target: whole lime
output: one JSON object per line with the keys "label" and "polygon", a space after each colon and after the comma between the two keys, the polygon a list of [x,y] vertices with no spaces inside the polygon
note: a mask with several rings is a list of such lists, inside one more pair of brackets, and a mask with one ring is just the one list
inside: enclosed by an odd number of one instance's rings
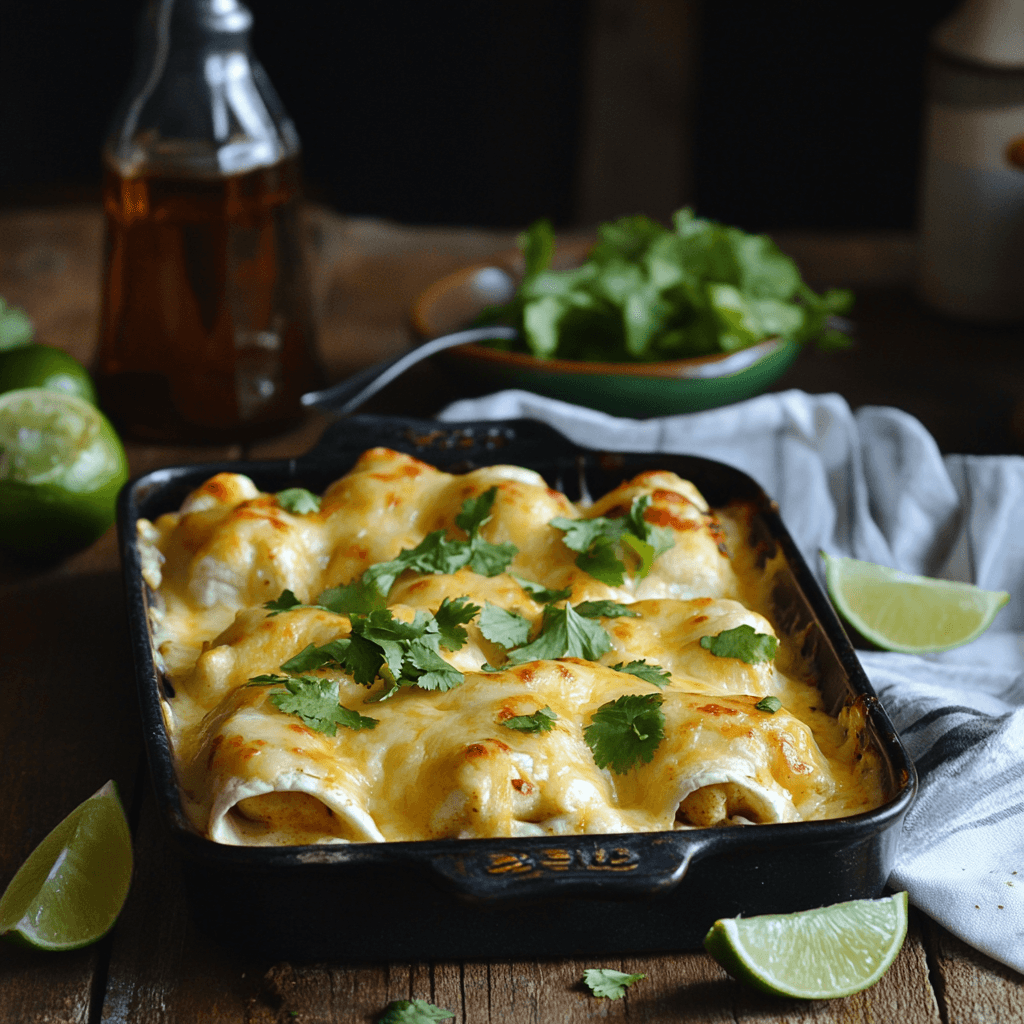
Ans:
{"label": "whole lime", "polygon": [[117,496],[129,473],[124,449],[113,427],[94,405],[76,396],[38,387],[0,393],[0,547],[24,559],[53,560],[88,546],[107,530],[114,520]]}
{"label": "whole lime", "polygon": [[96,405],[96,393],[89,372],[66,351],[46,345],[30,344],[25,346],[0,352],[0,393],[22,388],[43,388],[76,396]]}

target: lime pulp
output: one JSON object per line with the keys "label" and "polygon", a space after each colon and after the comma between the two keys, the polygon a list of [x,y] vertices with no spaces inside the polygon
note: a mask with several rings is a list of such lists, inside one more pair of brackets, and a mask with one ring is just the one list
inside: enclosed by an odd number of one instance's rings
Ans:
{"label": "lime pulp", "polygon": [[127,897],[132,867],[131,835],[116,788],[112,780],[71,812],[34,849],[0,897],[0,935],[18,943],[46,950],[78,949],[99,939],[111,929]]}
{"label": "lime pulp", "polygon": [[850,558],[833,557],[822,553],[826,567],[826,578],[830,596],[844,619],[864,637],[882,649],[915,654],[944,651],[970,642],[987,630],[998,612],[1009,599],[1007,592],[985,590],[966,583],[911,575],[885,566]]}
{"label": "lime pulp", "polygon": [[757,988],[776,995],[806,999],[826,999],[844,997],[871,987],[884,975],[902,948],[907,929],[907,893],[901,892],[879,900],[858,900],[791,914],[717,920],[704,939],[705,949],[734,977]]}

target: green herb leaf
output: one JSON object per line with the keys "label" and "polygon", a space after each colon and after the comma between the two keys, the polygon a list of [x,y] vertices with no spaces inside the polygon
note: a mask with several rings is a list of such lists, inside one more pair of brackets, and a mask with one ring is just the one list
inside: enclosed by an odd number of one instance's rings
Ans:
{"label": "green herb leaf", "polygon": [[319,512],[321,501],[319,497],[306,489],[296,487],[286,489],[276,493],[276,498],[280,506],[287,511],[294,514],[303,514]]}
{"label": "green herb leaf", "polygon": [[486,602],[478,623],[481,632],[486,639],[506,649],[522,646],[528,641],[532,622],[522,616]]}
{"label": "green herb leaf", "polygon": [[634,610],[626,605],[608,600],[599,600],[595,601],[585,601],[573,606],[575,611],[584,617],[593,618],[604,617],[608,618],[621,617],[640,617],[640,612]]}
{"label": "green herb leaf", "polygon": [[486,309],[479,321],[518,326],[524,339],[518,347],[539,357],[643,362],[734,351],[770,337],[801,343],[818,340],[831,347],[839,335],[831,319],[849,309],[850,293],[834,289],[819,296],[802,282],[796,265],[768,238],[694,216],[686,207],[674,214],[672,230],[646,217],[627,217],[600,225],[598,241],[582,265],[569,271],[552,271],[549,266],[555,240],[548,222],[537,222],[520,237],[527,270],[517,292],[506,305]]}
{"label": "green herb leaf", "polygon": [[727,657],[736,658],[750,664],[754,664],[773,661],[776,653],[778,642],[774,636],[756,632],[752,626],[744,624],[712,636],[705,636],[700,639],[700,646],[718,657]]}
{"label": "green herb leaf", "polygon": [[572,657],[595,661],[611,648],[611,641],[606,631],[597,623],[578,614],[572,606],[558,607],[550,605],[545,608],[541,630],[533,642],[509,652],[508,665],[513,666],[533,661]]}
{"label": "green herb leaf", "polygon": [[643,660],[636,660],[626,664],[621,663],[611,666],[613,670],[632,675],[661,688],[668,684],[671,680],[671,674],[657,664],[650,664]]}
{"label": "green herb leaf", "polygon": [[648,763],[652,760],[654,751],[664,736],[665,717],[661,710],[664,697],[660,694],[627,694],[603,705],[593,714],[590,725],[584,730],[584,740],[592,751],[595,763],[601,768],[609,767],[616,774],[624,774],[641,762]]}
{"label": "green herb leaf", "polygon": [[755,704],[755,708],[762,711],[773,714],[783,707],[781,700],[773,695],[770,695],[763,698]]}
{"label": "green herb leaf", "polygon": [[452,600],[446,597],[434,615],[441,646],[450,651],[460,650],[467,642],[468,634],[463,625],[473,620],[481,610],[480,606],[472,603],[468,597],[463,596]]}
{"label": "green herb leaf", "polygon": [[563,600],[567,600],[572,596],[572,586],[559,590],[549,589],[540,584],[525,579],[515,574],[511,574],[514,578],[533,599],[540,603],[552,603]]}
{"label": "green herb leaf", "polygon": [[378,1019],[378,1024],[434,1024],[438,1021],[446,1020],[455,1016],[454,1011],[449,1010],[420,999],[411,1000],[395,1000],[389,1003],[382,1014]]}
{"label": "green herb leaf", "polygon": [[278,598],[264,603],[263,607],[269,610],[271,616],[299,607],[303,607],[303,604],[290,589],[284,589]]}
{"label": "green herb leaf", "polygon": [[296,676],[283,681],[288,692],[270,695],[270,701],[280,710],[297,716],[311,729],[334,737],[338,725],[355,730],[376,728],[377,720],[338,705],[339,687],[337,681],[310,676]]}
{"label": "green herb leaf", "polygon": [[414,549],[404,549],[395,559],[371,565],[359,579],[346,585],[325,590],[317,599],[318,605],[339,614],[366,614],[386,607],[387,596],[396,579],[406,570],[419,573],[450,575],[467,566],[479,574],[491,577],[503,573],[519,551],[512,543],[492,544],[478,535],[479,528],[489,519],[498,488],[493,487],[486,492],[465,501],[455,522],[469,534],[469,540],[449,539],[443,530],[430,532]]}
{"label": "green herb leaf", "polygon": [[623,584],[627,568],[620,555],[630,552],[635,565],[633,574],[641,578],[647,575],[655,559],[674,545],[674,537],[670,530],[647,523],[643,515],[653,500],[648,494],[633,499],[629,512],[625,516],[617,518],[598,517],[576,520],[560,517],[551,521],[549,525],[564,532],[563,542],[572,550],[580,552],[575,561],[576,565],[600,581],[613,586]]}
{"label": "green herb leaf", "polygon": [[644,973],[630,974],[610,969],[585,969],[583,981],[597,998],[619,999],[624,996],[627,988],[646,977]]}
{"label": "green herb leaf", "polygon": [[550,731],[558,717],[548,705],[528,715],[514,716],[500,722],[506,728],[529,733],[538,733]]}
{"label": "green herb leaf", "polygon": [[34,335],[34,328],[30,319],[21,309],[7,304],[4,299],[0,298],[0,353],[29,345]]}

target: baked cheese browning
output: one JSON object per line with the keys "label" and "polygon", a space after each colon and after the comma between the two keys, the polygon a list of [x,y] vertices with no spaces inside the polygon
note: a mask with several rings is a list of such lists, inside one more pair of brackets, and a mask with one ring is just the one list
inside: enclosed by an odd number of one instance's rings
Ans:
{"label": "baked cheese browning", "polygon": [[[748,506],[712,513],[694,485],[666,472],[640,474],[586,508],[577,508],[532,471],[506,465],[451,475],[388,449],[372,449],[324,493],[319,512],[291,513],[240,474],[219,474],[193,493],[178,512],[137,526],[151,602],[155,655],[175,691],[164,708],[188,814],[198,831],[221,843],[267,845],[647,831],[834,817],[874,807],[882,800],[877,755],[865,740],[863,707],[828,716],[801,656],[799,639],[777,634],[768,617],[775,574],[785,569],[780,553],[751,553]],[[621,586],[599,581],[578,565],[562,524],[600,517],[614,539],[619,518],[639,515],[658,532],[656,558],[640,579],[623,545],[627,567]],[[635,759],[606,761],[587,734],[604,708],[650,695],[664,730]],[[512,545],[504,559],[443,571],[431,563],[412,570],[399,556],[438,535],[448,544]],[[319,595],[359,581],[370,567],[400,559],[380,588],[388,609],[372,620],[363,611]],[[359,658],[297,659],[319,648],[364,653],[377,642],[370,672]],[[777,656],[720,639],[744,630],[757,641],[779,643]],[[765,694],[779,699],[781,708],[756,707]],[[427,640],[401,640],[405,628]]]}
{"label": "baked cheese browning", "polygon": [[[439,695],[408,689],[372,709],[379,722],[373,731],[339,730],[334,737],[314,733],[270,708],[265,692],[236,691],[224,713],[208,725],[205,738],[185,772],[189,792],[211,794],[209,804],[192,808],[214,837],[224,842],[309,841],[310,821],[326,825],[320,841],[358,841],[652,831],[700,825],[781,822],[826,815],[844,769],[827,763],[806,726],[784,712],[771,715],[755,709],[753,697],[715,697],[672,690],[665,693],[666,735],[652,762],[620,776],[598,769],[583,734],[598,707],[625,694],[654,690],[638,680],[582,660],[536,662],[497,674],[470,674],[461,688]],[[525,734],[502,726],[510,717],[528,715],[546,706],[557,716],[549,732]],[[309,800],[318,798],[330,816]]]}

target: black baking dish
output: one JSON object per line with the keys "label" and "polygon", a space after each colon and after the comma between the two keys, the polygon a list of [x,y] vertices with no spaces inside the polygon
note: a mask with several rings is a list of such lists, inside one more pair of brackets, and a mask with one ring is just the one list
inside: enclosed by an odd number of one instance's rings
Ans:
{"label": "black baking dish", "polygon": [[[643,453],[600,453],[580,448],[534,420],[454,424],[366,416],[335,422],[312,451],[296,460],[195,465],[157,470],[131,482],[120,495],[119,530],[130,627],[147,752],[160,812],[180,855],[190,907],[199,926],[218,941],[267,957],[289,959],[389,960],[595,955],[695,948],[718,917],[792,911],[881,893],[894,862],[902,822],[916,791],[916,771],[881,707],[838,620],[767,496],[748,476],[726,465],[696,457]],[[217,471],[245,472],[264,491],[300,486],[319,492],[348,470],[362,451],[380,444],[408,453],[452,473],[499,462],[532,467],[571,498],[602,493],[646,469],[669,469],[694,482],[714,507],[738,498],[756,503],[759,543],[781,546],[791,570],[774,588],[776,628],[804,635],[831,712],[858,695],[868,704],[869,730],[889,773],[889,800],[874,811],[836,820],[673,832],[604,836],[412,842],[274,848],[228,847],[195,833],[183,814],[160,702],[162,684],[152,658],[145,586],[135,541],[135,522],[177,509],[188,493]]]}

